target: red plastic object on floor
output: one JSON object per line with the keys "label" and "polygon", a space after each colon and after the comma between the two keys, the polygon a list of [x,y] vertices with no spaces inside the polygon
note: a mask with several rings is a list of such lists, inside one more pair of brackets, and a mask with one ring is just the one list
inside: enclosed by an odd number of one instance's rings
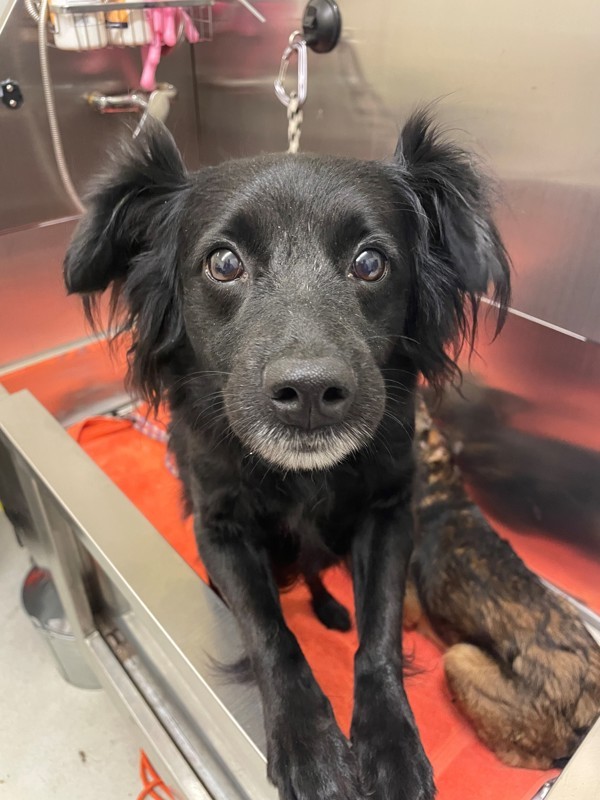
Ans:
{"label": "red plastic object on floor", "polygon": [[[406,687],[426,751],[434,767],[439,800],[530,800],[545,782],[558,773],[511,768],[504,765],[478,740],[470,726],[454,707],[444,679],[440,650],[417,632],[408,632],[404,638],[406,652],[412,656],[415,673],[406,678]],[[131,420],[93,418],[71,428],[71,434],[204,581],[208,577],[196,551],[191,521],[181,521],[180,484],[166,466],[165,443],[138,431]],[[281,597],[286,621],[298,639],[319,683],[331,701],[340,726],[347,734],[350,726],[353,685],[353,663],[357,642],[355,629],[347,633],[326,630],[316,619],[310,606],[308,589],[301,582]],[[565,590],[578,597],[596,610],[600,609],[600,566],[572,547],[545,539],[541,548],[539,537],[513,533],[497,526],[531,568]],[[332,568],[324,577],[331,593],[353,611],[352,580],[343,568]]]}
{"label": "red plastic object on floor", "polygon": [[140,751],[140,776],[143,786],[142,790],[136,800],[148,800],[152,797],[152,800],[175,800],[174,796],[171,792],[165,785],[154,769],[147,756],[144,751]]}

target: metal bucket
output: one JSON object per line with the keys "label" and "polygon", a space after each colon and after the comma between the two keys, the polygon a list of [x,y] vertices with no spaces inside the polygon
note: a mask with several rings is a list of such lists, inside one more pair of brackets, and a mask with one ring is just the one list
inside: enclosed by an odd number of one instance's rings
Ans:
{"label": "metal bucket", "polygon": [[89,666],[77,642],[66,617],[56,588],[48,571],[34,566],[27,575],[23,584],[22,595],[23,605],[33,624],[48,645],[60,673],[65,680],[75,686],[85,689],[97,689],[101,688],[93,672]]}

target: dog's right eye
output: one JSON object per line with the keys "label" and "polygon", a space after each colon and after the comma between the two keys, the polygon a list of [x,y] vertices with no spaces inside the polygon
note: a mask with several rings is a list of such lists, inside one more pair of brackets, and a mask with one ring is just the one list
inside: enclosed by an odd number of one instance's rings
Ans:
{"label": "dog's right eye", "polygon": [[229,282],[240,278],[245,272],[241,259],[232,251],[227,249],[221,249],[213,252],[208,258],[206,268],[208,273],[212,279],[221,282]]}
{"label": "dog's right eye", "polygon": [[352,274],[361,281],[370,282],[380,281],[385,275],[388,267],[386,258],[377,250],[369,249],[361,252],[354,261],[352,267]]}

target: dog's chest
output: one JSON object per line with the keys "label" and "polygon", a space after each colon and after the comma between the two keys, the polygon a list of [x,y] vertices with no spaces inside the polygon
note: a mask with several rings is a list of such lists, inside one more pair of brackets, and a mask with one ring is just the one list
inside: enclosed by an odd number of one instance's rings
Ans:
{"label": "dog's chest", "polygon": [[285,496],[280,491],[280,500],[275,528],[269,544],[274,565],[284,567],[284,574],[291,577],[297,573],[309,574],[318,572],[337,562],[347,554],[350,546],[352,526],[340,507],[340,497],[333,483],[325,477],[297,476],[293,482],[285,486]]}

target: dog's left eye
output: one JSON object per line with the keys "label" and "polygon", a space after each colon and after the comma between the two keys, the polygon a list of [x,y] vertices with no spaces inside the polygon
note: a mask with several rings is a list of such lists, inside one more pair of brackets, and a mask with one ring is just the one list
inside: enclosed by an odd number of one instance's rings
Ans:
{"label": "dog's left eye", "polygon": [[352,267],[352,274],[361,280],[372,282],[380,280],[385,274],[387,270],[387,260],[378,250],[369,249],[360,253],[354,261]]}
{"label": "dog's left eye", "polygon": [[220,249],[212,253],[209,257],[207,263],[207,271],[212,278],[220,282],[227,282],[235,280],[241,277],[244,273],[244,267],[240,259],[233,251],[226,249]]}

